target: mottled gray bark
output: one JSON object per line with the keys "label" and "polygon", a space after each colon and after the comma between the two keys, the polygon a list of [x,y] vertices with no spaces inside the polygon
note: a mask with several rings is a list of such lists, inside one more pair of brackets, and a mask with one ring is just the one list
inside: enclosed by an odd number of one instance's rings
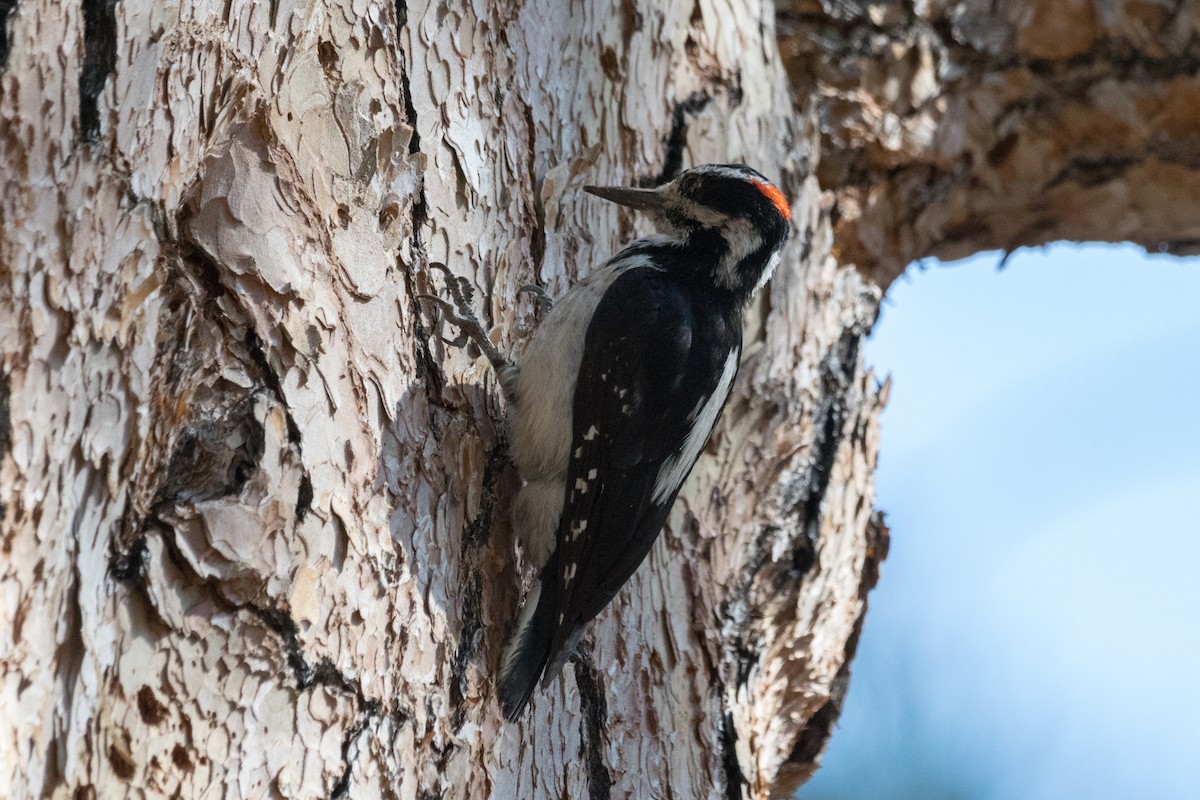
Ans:
{"label": "mottled gray bark", "polygon": [[[11,411],[4,438],[0,777],[15,796],[197,795],[210,787],[223,796],[706,796],[768,793],[800,745],[816,752],[824,736],[802,736],[838,688],[862,606],[879,399],[857,353],[880,293],[830,257],[829,215],[810,171],[816,154],[811,116],[794,115],[766,3],[667,7],[546,2],[465,5],[140,3],[90,0],[81,6],[23,0],[10,12],[0,114],[3,387]],[[485,363],[443,347],[413,295],[433,288],[428,263],[441,260],[472,280],[497,344],[518,351],[534,310],[515,290],[529,282],[559,293],[641,229],[641,223],[580,195],[583,182],[641,182],[701,161],[749,161],[782,183],[796,207],[796,230],[783,268],[750,317],[746,360],[727,415],[649,562],[595,627],[583,659],[537,699],[521,725],[501,725],[491,677],[527,575],[506,520],[516,478],[506,458],[497,390]]]}
{"label": "mottled gray bark", "polygon": [[[1192,84],[1190,27],[1150,3],[1096,6],[1081,44],[1055,51],[1067,37],[1038,38],[1057,12],[1091,4],[1024,4],[997,22],[986,4],[789,3],[782,11],[782,59],[769,3],[597,4],[538,0],[499,4],[49,2],[0,2],[0,344],[0,782],[12,797],[222,796],[577,797],[762,797],[787,793],[811,772],[837,717],[866,601],[888,542],[871,486],[882,394],[859,356],[882,289],[910,258],[1071,236],[1185,243],[1195,237],[1182,190],[1190,136],[1178,99]],[[779,182],[793,203],[795,229],[782,266],[748,318],[746,358],[726,414],[647,563],[593,628],[581,658],[517,726],[501,724],[491,677],[528,574],[506,519],[517,478],[506,460],[501,401],[486,363],[444,347],[414,295],[432,289],[431,260],[470,278],[495,342],[518,354],[535,312],[518,287],[537,282],[558,295],[644,225],[580,194],[584,182],[652,182],[684,164],[744,160]],[[1093,107],[1139,120],[1119,146],[1088,132]]]}

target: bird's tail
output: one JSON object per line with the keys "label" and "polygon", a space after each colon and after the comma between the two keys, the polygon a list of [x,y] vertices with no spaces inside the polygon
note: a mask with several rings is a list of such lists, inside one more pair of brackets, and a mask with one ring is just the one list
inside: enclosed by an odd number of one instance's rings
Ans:
{"label": "bird's tail", "polygon": [[499,698],[507,721],[515,721],[528,704],[549,659],[551,646],[557,626],[553,611],[554,602],[542,602],[542,584],[539,580],[529,594],[519,616],[517,624],[504,652],[498,685]]}

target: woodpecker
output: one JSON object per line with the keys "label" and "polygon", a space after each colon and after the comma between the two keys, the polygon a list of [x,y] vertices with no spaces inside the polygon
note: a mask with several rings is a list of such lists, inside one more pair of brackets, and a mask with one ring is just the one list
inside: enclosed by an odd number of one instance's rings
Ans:
{"label": "woodpecker", "polygon": [[659,233],[631,243],[552,305],[517,365],[500,355],[472,313],[470,288],[445,270],[456,305],[430,296],[462,334],[452,344],[474,340],[492,363],[507,401],[512,456],[523,483],[513,508],[513,523],[529,558],[540,570],[503,655],[497,690],[507,720],[518,719],[542,677],[544,684],[554,678],[575,648],[586,624],[603,610],[646,557],[725,405],[740,364],[743,310],[772,273],[790,229],[791,210],[783,194],[760,173],[743,165],[702,165],[683,171],[676,179],[657,188],[584,187],[587,193],[648,214]]}

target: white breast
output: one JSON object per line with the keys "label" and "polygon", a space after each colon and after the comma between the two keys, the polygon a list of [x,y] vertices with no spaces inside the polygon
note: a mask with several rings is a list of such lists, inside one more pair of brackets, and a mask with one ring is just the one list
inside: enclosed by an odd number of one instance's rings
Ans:
{"label": "white breast", "polygon": [[652,266],[644,254],[617,257],[590,275],[555,302],[553,309],[539,327],[520,360],[520,372],[516,382],[516,402],[509,412],[513,459],[523,480],[534,481],[566,473],[572,434],[572,414],[574,394],[588,326],[596,306],[613,281],[628,269]]}

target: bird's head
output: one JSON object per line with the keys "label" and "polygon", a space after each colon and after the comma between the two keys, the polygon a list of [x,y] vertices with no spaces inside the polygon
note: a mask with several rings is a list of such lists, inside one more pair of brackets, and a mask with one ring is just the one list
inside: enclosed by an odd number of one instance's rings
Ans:
{"label": "bird's head", "polygon": [[757,171],[742,165],[702,165],[685,170],[674,180],[656,188],[584,187],[591,194],[649,214],[660,232],[666,235],[672,244],[689,255],[688,263],[697,268],[707,266],[716,285],[749,297],[769,276],[790,228],[791,209],[782,192]]}

